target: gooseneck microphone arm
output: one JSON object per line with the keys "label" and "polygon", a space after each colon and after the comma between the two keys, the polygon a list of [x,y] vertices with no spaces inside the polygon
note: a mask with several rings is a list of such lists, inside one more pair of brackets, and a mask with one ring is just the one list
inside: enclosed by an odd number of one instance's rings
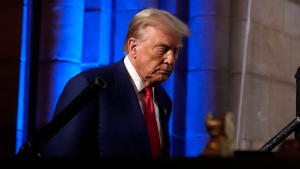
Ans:
{"label": "gooseneck microphone arm", "polygon": [[300,117],[297,117],[285,127],[269,141],[262,147],[257,151],[261,152],[270,152],[286,138],[300,126]]}
{"label": "gooseneck microphone arm", "polygon": [[296,139],[299,139],[300,135],[299,127],[300,125],[300,87],[299,88],[300,82],[300,66],[299,66],[295,75],[296,81],[296,118],[292,121],[277,134],[269,141],[262,147],[257,151],[262,152],[270,152],[279,144],[293,132],[295,132],[295,135]]}
{"label": "gooseneck microphone arm", "polygon": [[93,98],[98,95],[100,91],[104,88],[106,88],[106,82],[99,78],[96,78],[95,81],[88,86],[73,100],[60,112],[39,132],[33,137],[28,140],[20,149],[18,153],[17,152],[16,157],[38,157],[40,156],[38,150],[68,122],[70,120]]}

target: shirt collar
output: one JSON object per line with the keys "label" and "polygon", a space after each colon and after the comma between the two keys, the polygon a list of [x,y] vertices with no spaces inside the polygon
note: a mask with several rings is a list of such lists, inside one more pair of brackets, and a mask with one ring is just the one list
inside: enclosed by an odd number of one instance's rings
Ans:
{"label": "shirt collar", "polygon": [[145,87],[142,80],[138,74],[130,61],[128,57],[130,56],[126,55],[125,59],[124,57],[124,62],[125,66],[127,69],[132,79],[132,80],[136,87],[139,93],[144,87]]}

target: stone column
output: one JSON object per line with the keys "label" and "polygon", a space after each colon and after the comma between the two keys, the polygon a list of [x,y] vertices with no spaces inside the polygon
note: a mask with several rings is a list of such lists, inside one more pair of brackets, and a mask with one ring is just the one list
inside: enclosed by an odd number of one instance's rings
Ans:
{"label": "stone column", "polygon": [[193,36],[190,37],[188,43],[187,92],[187,96],[186,100],[187,104],[186,113],[186,129],[187,133],[185,133],[186,141],[186,151],[190,153],[186,156],[197,156],[201,154],[209,138],[205,126],[205,117],[207,113],[211,113],[214,118],[222,118],[228,110],[228,62],[229,54],[230,10],[230,0],[224,0],[220,1],[216,0],[195,0],[190,5],[189,21]]}
{"label": "stone column", "polygon": [[37,104],[36,128],[40,129],[51,120],[55,105],[65,83],[73,76],[81,70],[82,39],[83,29],[84,0],[43,0],[41,12],[40,47],[39,56],[38,81]]}

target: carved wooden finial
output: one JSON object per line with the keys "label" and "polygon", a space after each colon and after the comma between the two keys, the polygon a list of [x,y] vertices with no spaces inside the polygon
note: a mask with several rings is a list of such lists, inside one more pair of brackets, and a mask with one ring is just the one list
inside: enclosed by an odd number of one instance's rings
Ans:
{"label": "carved wooden finial", "polygon": [[212,114],[208,113],[205,120],[206,129],[207,131],[210,135],[210,139],[203,152],[202,155],[217,156],[229,156],[233,155],[234,151],[234,129],[235,131],[234,125],[234,118],[233,114],[229,112],[223,117],[225,118],[213,118]]}

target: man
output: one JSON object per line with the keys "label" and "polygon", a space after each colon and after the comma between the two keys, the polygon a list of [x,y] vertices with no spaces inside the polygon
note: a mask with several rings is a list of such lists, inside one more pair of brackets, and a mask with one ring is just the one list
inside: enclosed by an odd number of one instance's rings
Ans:
{"label": "man", "polygon": [[[109,66],[93,68],[82,72],[70,79],[66,85],[57,103],[54,114],[54,118],[60,112],[77,96],[99,76],[106,83],[106,87],[82,109],[53,137],[49,140],[41,150],[41,156],[46,157],[155,157],[170,157],[169,119],[172,108],[172,102],[167,93],[160,84],[169,78],[173,70],[178,57],[179,51],[183,48],[182,39],[190,35],[190,30],[188,26],[167,12],[162,10],[152,8],[143,10],[135,15],[130,23],[129,28],[124,44],[124,51],[126,56],[119,61]],[[156,151],[151,149],[155,143],[151,142],[145,118],[145,99],[144,88],[149,87],[153,91],[157,128],[159,135],[158,145],[160,150]]]}

